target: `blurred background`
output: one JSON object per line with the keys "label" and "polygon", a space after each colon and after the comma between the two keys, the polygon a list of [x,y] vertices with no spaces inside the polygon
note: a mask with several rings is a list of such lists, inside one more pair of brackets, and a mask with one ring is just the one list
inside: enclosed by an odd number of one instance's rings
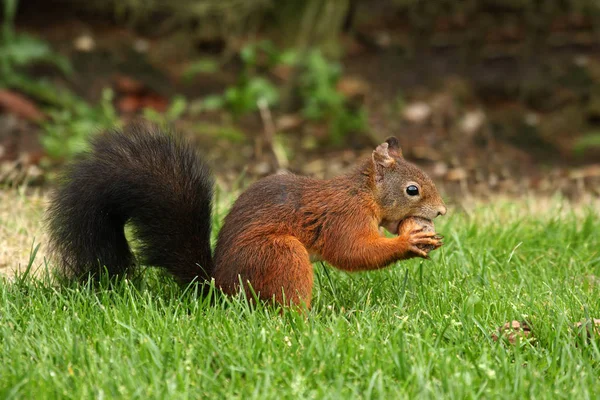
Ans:
{"label": "blurred background", "polygon": [[283,169],[323,178],[341,173],[389,135],[399,137],[405,156],[425,168],[450,198],[492,198],[497,195],[550,194],[561,193],[572,199],[600,195],[600,0],[170,0],[3,0],[0,42],[0,179],[2,186],[50,185],[61,165],[85,149],[88,136],[141,117],[152,122],[172,126],[195,142],[209,159],[224,186],[237,185],[242,177],[248,181]]}

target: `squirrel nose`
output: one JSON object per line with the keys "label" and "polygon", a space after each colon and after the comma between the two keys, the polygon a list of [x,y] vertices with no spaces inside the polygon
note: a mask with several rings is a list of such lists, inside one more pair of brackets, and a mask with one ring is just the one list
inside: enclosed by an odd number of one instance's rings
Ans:
{"label": "squirrel nose", "polygon": [[447,210],[446,206],[443,205],[439,207],[438,210],[437,216],[443,215],[442,216],[446,214]]}

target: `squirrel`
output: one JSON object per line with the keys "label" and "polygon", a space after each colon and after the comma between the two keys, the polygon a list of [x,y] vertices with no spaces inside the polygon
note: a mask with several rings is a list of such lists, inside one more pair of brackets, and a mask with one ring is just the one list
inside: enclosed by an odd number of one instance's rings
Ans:
{"label": "squirrel", "polygon": [[[344,271],[378,270],[396,261],[416,257],[429,258],[425,248],[434,249],[442,245],[441,236],[417,226],[398,233],[402,221],[413,216],[430,220],[446,213],[446,207],[432,180],[420,169],[403,158],[398,139],[391,137],[374,149],[371,156],[361,162],[351,172],[327,180],[310,178],[289,173],[271,175],[254,182],[238,198],[225,218],[217,240],[213,256],[211,249],[211,215],[214,181],[211,171],[192,145],[179,136],[164,132],[154,126],[132,124],[124,129],[107,132],[92,138],[89,151],[67,167],[50,201],[46,216],[50,239],[50,247],[65,275],[75,278],[97,277],[104,270],[110,275],[123,275],[137,264],[126,238],[124,228],[129,221],[139,246],[140,263],[164,268],[182,284],[214,280],[215,286],[228,295],[251,289],[259,299],[286,305],[303,305],[310,308],[313,283],[311,256],[315,256]],[[388,238],[381,234],[379,227],[384,227],[398,236]]]}

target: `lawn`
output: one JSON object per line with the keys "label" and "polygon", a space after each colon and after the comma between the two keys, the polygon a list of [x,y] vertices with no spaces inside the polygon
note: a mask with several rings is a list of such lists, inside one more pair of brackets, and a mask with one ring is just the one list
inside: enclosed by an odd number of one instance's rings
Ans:
{"label": "lawn", "polygon": [[[511,203],[480,204],[465,211],[455,210],[437,222],[437,230],[445,235],[445,246],[434,254],[431,261],[411,260],[381,271],[348,275],[317,263],[313,307],[307,315],[258,305],[253,311],[243,299],[217,296],[210,302],[196,296],[194,288],[182,289],[150,268],[140,277],[94,288],[80,284],[56,286],[41,274],[33,276],[22,273],[15,278],[0,280],[0,398],[263,398],[386,398],[596,398],[600,392],[600,336],[590,338],[573,327],[576,322],[600,316],[600,219],[596,208],[573,207],[557,199],[544,204],[532,199]],[[533,336],[514,344],[491,338],[498,327],[511,320],[528,321]],[[44,264],[38,258],[32,265]]]}

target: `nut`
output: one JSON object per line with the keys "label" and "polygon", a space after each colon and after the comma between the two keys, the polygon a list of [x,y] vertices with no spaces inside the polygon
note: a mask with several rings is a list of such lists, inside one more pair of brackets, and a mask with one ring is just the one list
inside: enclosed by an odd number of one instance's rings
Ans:
{"label": "nut", "polygon": [[[405,232],[409,232],[418,229],[422,228],[426,232],[435,232],[435,229],[433,221],[424,218],[418,217],[408,217],[401,221],[398,227],[398,233],[399,235]],[[419,248],[428,252],[436,248],[432,245],[418,245]]]}

